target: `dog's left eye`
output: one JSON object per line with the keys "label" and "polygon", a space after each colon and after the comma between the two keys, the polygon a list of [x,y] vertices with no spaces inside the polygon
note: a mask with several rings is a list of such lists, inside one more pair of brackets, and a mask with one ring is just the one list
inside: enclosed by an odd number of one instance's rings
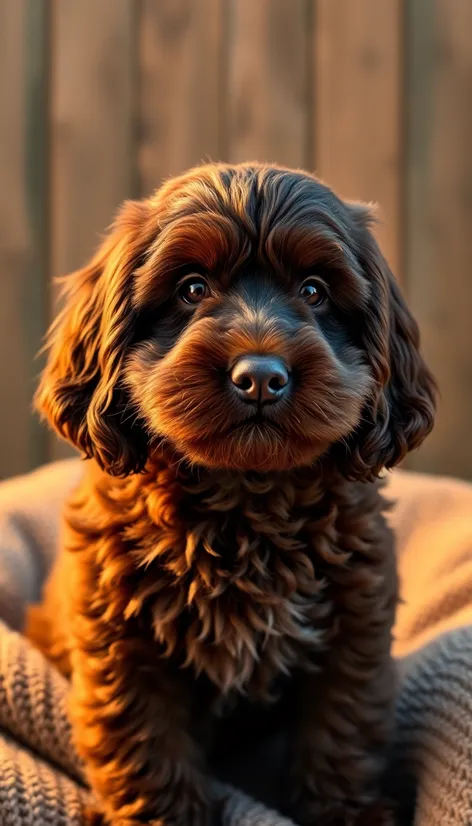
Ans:
{"label": "dog's left eye", "polygon": [[312,306],[319,306],[324,302],[327,296],[326,288],[324,286],[318,279],[311,277],[304,282],[301,286],[299,292],[300,297],[304,299],[306,302]]}
{"label": "dog's left eye", "polygon": [[186,279],[179,287],[178,293],[181,300],[188,304],[194,305],[200,303],[203,299],[209,295],[210,291],[207,283],[203,277],[194,275]]}

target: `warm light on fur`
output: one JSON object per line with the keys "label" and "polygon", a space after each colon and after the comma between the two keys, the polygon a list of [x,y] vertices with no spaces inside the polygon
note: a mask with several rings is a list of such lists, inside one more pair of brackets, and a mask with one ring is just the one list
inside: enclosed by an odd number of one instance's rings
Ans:
{"label": "warm light on fur", "polygon": [[[273,702],[282,677],[294,692],[294,730],[287,796],[279,805],[303,823],[389,824],[391,815],[375,801],[392,719],[393,682],[389,647],[396,600],[395,561],[376,476],[422,442],[434,422],[434,384],[418,350],[418,330],[370,230],[370,212],[364,205],[344,203],[310,174],[254,165],[208,165],[166,183],[150,200],[125,204],[98,253],[88,266],[65,279],[66,302],[48,337],[49,358],[37,396],[38,406],[58,432],[94,461],[67,509],[65,549],[51,580],[45,605],[31,616],[30,633],[74,677],[72,708],[77,741],[104,814],[117,826],[151,822],[171,826],[204,825],[211,816],[206,777],[211,742],[218,736],[218,716],[229,717],[245,695],[255,703]],[[237,359],[252,354],[278,357],[287,368],[290,384],[281,401],[260,408],[244,403],[228,377]],[[196,307],[179,299],[178,287],[191,272],[204,277],[209,291]],[[310,275],[320,279],[327,298],[318,308],[308,305],[300,295],[300,286]]]}

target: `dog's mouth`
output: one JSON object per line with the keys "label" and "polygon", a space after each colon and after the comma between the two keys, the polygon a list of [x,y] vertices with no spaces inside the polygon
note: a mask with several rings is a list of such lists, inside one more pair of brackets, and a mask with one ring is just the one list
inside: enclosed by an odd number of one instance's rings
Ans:
{"label": "dog's mouth", "polygon": [[201,432],[188,430],[174,438],[171,434],[169,440],[181,455],[191,462],[212,469],[230,469],[236,471],[258,471],[262,472],[291,470],[295,467],[310,464],[327,449],[327,440],[315,439],[308,434],[294,433],[290,428],[290,417],[286,422],[275,416],[275,411],[256,410],[243,418],[219,424],[216,420],[210,430],[208,426]]}
{"label": "dog's mouth", "polygon": [[259,411],[227,429],[228,435],[235,431],[236,431],[246,428],[263,428],[269,430],[274,430],[281,434],[285,433],[282,427],[277,421],[270,419],[260,411]]}

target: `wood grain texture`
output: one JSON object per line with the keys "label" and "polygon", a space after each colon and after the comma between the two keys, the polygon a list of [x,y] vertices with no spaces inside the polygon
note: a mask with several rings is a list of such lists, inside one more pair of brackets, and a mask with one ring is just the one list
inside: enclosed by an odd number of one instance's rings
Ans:
{"label": "wood grain texture", "polygon": [[138,128],[139,140],[138,161],[140,188],[142,194],[147,195],[166,178],[177,174],[202,161],[219,159],[221,152],[221,117],[223,29],[222,0],[143,0],[140,7],[139,36],[139,101]]}
{"label": "wood grain texture", "polygon": [[45,329],[44,302],[46,295],[45,269],[47,262],[47,211],[45,187],[47,181],[45,104],[47,93],[47,3],[41,0],[33,5],[29,0],[0,0],[0,161],[2,181],[0,203],[0,364],[0,478],[25,471],[46,459],[47,435],[30,409],[38,365],[35,360]]}
{"label": "wood grain texture", "polygon": [[470,436],[470,424],[472,420],[472,244],[472,4],[467,0],[414,0],[410,3],[407,21],[408,45],[408,70],[406,86],[408,97],[406,280],[409,298],[422,330],[425,355],[437,377],[442,394],[436,428],[413,462],[414,466],[429,471],[472,477],[472,440]]}
{"label": "wood grain texture", "polygon": [[234,162],[253,160],[276,163],[293,167],[310,165],[309,142],[309,130],[310,114],[308,109],[309,85],[309,43],[308,22],[310,18],[310,3],[305,0],[228,0],[228,92],[226,100],[227,138],[227,157]]}
{"label": "wood grain texture", "polygon": [[378,229],[380,243],[395,273],[400,276],[402,255],[401,222],[401,155],[402,151],[401,72],[401,1],[396,0],[317,0],[313,31],[314,75],[312,107],[314,112],[314,149],[316,170],[342,197],[378,202],[381,223]]}
{"label": "wood grain texture", "polygon": [[[130,0],[57,0],[54,4],[53,47],[54,55],[54,70],[52,96],[52,270],[54,276],[65,274],[83,265],[97,246],[101,236],[111,221],[118,205],[136,190],[133,141],[134,127],[134,70],[133,66],[136,5]],[[55,441],[51,448],[54,458],[68,453],[68,447]]]}
{"label": "wood grain texture", "polygon": [[55,302],[55,289],[45,284],[51,276],[64,274],[86,263],[122,199],[151,192],[162,180],[206,159],[239,161],[252,159],[313,168],[344,197],[376,201],[380,206],[379,240],[395,272],[400,277],[422,330],[425,354],[439,380],[442,396],[436,430],[410,464],[418,469],[472,477],[472,442],[468,433],[472,414],[471,249],[472,203],[472,0],[99,0],[0,0],[0,322],[0,477],[31,468],[48,458],[66,455],[70,450],[47,435],[31,412],[31,399],[41,362],[34,358]]}

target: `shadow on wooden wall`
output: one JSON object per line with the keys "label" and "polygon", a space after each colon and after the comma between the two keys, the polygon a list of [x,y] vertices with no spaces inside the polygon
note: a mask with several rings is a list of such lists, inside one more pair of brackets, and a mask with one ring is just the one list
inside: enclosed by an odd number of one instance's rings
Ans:
{"label": "shadow on wooden wall", "polygon": [[343,196],[380,203],[380,242],[408,297],[422,328],[425,353],[440,381],[442,400],[435,433],[411,462],[417,468],[472,477],[472,440],[468,434],[472,413],[472,276],[472,105],[472,2],[465,0],[164,0],[0,0],[0,388],[0,476],[20,472],[65,452],[30,413],[30,401],[41,361],[33,360],[54,307],[51,277],[78,268],[91,253],[121,200],[150,192],[161,180],[207,158],[229,160],[257,159],[313,169]]}

